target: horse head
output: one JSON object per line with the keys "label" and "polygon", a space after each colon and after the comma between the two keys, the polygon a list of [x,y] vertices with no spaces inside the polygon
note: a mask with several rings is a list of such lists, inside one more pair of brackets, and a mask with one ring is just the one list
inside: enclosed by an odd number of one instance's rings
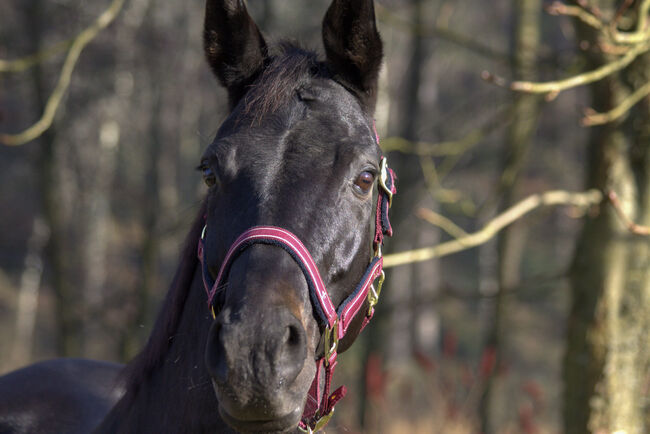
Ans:
{"label": "horse head", "polygon": [[[366,321],[369,308],[365,297],[354,299],[354,313],[364,312],[345,319],[345,324],[333,324],[331,307],[337,310],[353,298],[361,280],[370,285],[382,267],[369,268],[376,245],[376,181],[386,174],[372,119],[376,99],[378,75],[382,59],[382,45],[376,26],[372,0],[333,0],[323,21],[324,61],[311,52],[287,43],[270,46],[248,13],[243,0],[207,0],[204,28],[204,46],[208,63],[228,94],[231,112],[201,158],[200,168],[208,188],[204,231],[201,241],[202,272],[209,306],[214,314],[204,357],[218,400],[221,417],[234,428],[243,431],[281,431],[296,427],[303,416],[309,391],[320,374],[318,360],[330,355],[333,344],[340,353],[350,345]],[[332,341],[332,332],[342,336],[340,343]],[[319,297],[329,298],[330,305],[324,306]],[[312,413],[323,412],[319,402]],[[325,360],[326,366],[336,362]]]}

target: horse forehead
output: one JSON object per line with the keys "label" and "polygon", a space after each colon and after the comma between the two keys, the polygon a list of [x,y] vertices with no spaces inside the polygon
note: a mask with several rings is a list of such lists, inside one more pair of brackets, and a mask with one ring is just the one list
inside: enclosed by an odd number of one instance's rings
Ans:
{"label": "horse forehead", "polygon": [[359,133],[367,130],[370,119],[368,115],[363,111],[357,98],[340,84],[331,79],[315,78],[306,87],[317,103],[317,110],[323,111],[326,116],[329,115],[332,120],[340,124],[347,124],[350,128],[348,133],[353,134],[357,129]]}

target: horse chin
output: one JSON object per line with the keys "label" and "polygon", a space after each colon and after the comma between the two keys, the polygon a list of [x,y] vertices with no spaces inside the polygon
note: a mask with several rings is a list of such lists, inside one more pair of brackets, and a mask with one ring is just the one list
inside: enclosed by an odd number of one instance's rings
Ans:
{"label": "horse chin", "polygon": [[288,414],[270,419],[258,420],[254,420],[240,419],[232,416],[219,404],[219,412],[224,421],[234,429],[239,432],[250,433],[273,433],[288,432],[296,429],[302,415],[302,408],[298,407],[293,411]]}

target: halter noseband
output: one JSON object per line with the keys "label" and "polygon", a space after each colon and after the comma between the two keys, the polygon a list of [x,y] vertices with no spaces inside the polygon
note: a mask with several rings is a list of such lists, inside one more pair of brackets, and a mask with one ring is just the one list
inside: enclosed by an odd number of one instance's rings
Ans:
{"label": "halter noseband", "polygon": [[[273,226],[254,226],[243,232],[234,242],[228,251],[221,265],[216,279],[212,279],[205,260],[205,227],[198,244],[198,255],[202,268],[202,277],[207,296],[207,302],[213,317],[216,317],[214,306],[215,296],[219,293],[222,282],[227,276],[233,262],[245,249],[254,244],[274,245],[283,249],[291,256],[301,269],[307,281],[311,300],[320,325],[324,328],[323,337],[323,356],[316,361],[317,371],[309,391],[307,400],[299,428],[305,432],[313,432],[323,428],[332,416],[335,404],[346,395],[346,386],[341,386],[330,395],[329,391],[337,357],[338,342],[345,336],[352,321],[360,311],[364,301],[368,300],[368,306],[360,331],[364,329],[374,314],[374,308],[378,301],[384,279],[382,251],[383,236],[392,236],[392,228],[387,214],[392,203],[392,196],[396,193],[394,172],[388,167],[386,158],[382,156],[381,161],[375,221],[375,235],[373,241],[374,252],[363,276],[353,292],[336,309],[332,302],[316,265],[308,250],[296,235],[285,229]],[[325,367],[325,381],[323,395],[319,394],[321,371]],[[376,288],[373,282],[379,278]]]}

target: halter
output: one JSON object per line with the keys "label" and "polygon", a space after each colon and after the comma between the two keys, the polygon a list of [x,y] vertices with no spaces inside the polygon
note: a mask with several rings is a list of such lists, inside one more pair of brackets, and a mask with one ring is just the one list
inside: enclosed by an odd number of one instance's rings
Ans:
{"label": "halter", "polygon": [[[337,360],[338,341],[345,336],[352,321],[360,311],[366,299],[368,304],[360,331],[364,329],[374,314],[374,308],[378,301],[384,279],[382,249],[384,235],[392,236],[392,228],[387,214],[392,203],[392,197],[396,192],[393,170],[388,167],[386,158],[382,156],[380,166],[380,175],[378,179],[378,194],[375,223],[375,235],[373,241],[373,254],[363,276],[353,292],[336,309],[332,302],[316,265],[308,250],[296,235],[285,229],[273,226],[255,226],[246,230],[234,241],[222,263],[216,279],[212,279],[205,260],[205,226],[198,244],[198,256],[201,263],[203,281],[207,296],[207,303],[214,319],[216,316],[214,306],[215,297],[220,291],[220,286],[226,277],[235,259],[247,248],[254,244],[266,244],[282,248],[291,256],[301,269],[307,281],[311,300],[320,325],[324,328],[323,336],[323,355],[316,360],[317,371],[309,391],[303,414],[299,426],[302,431],[310,433],[320,430],[326,425],[333,414],[335,403],[345,396],[347,389],[343,385],[330,395],[330,386]],[[321,371],[325,368],[325,381],[323,393],[319,395]],[[379,279],[375,288],[374,280]]]}

